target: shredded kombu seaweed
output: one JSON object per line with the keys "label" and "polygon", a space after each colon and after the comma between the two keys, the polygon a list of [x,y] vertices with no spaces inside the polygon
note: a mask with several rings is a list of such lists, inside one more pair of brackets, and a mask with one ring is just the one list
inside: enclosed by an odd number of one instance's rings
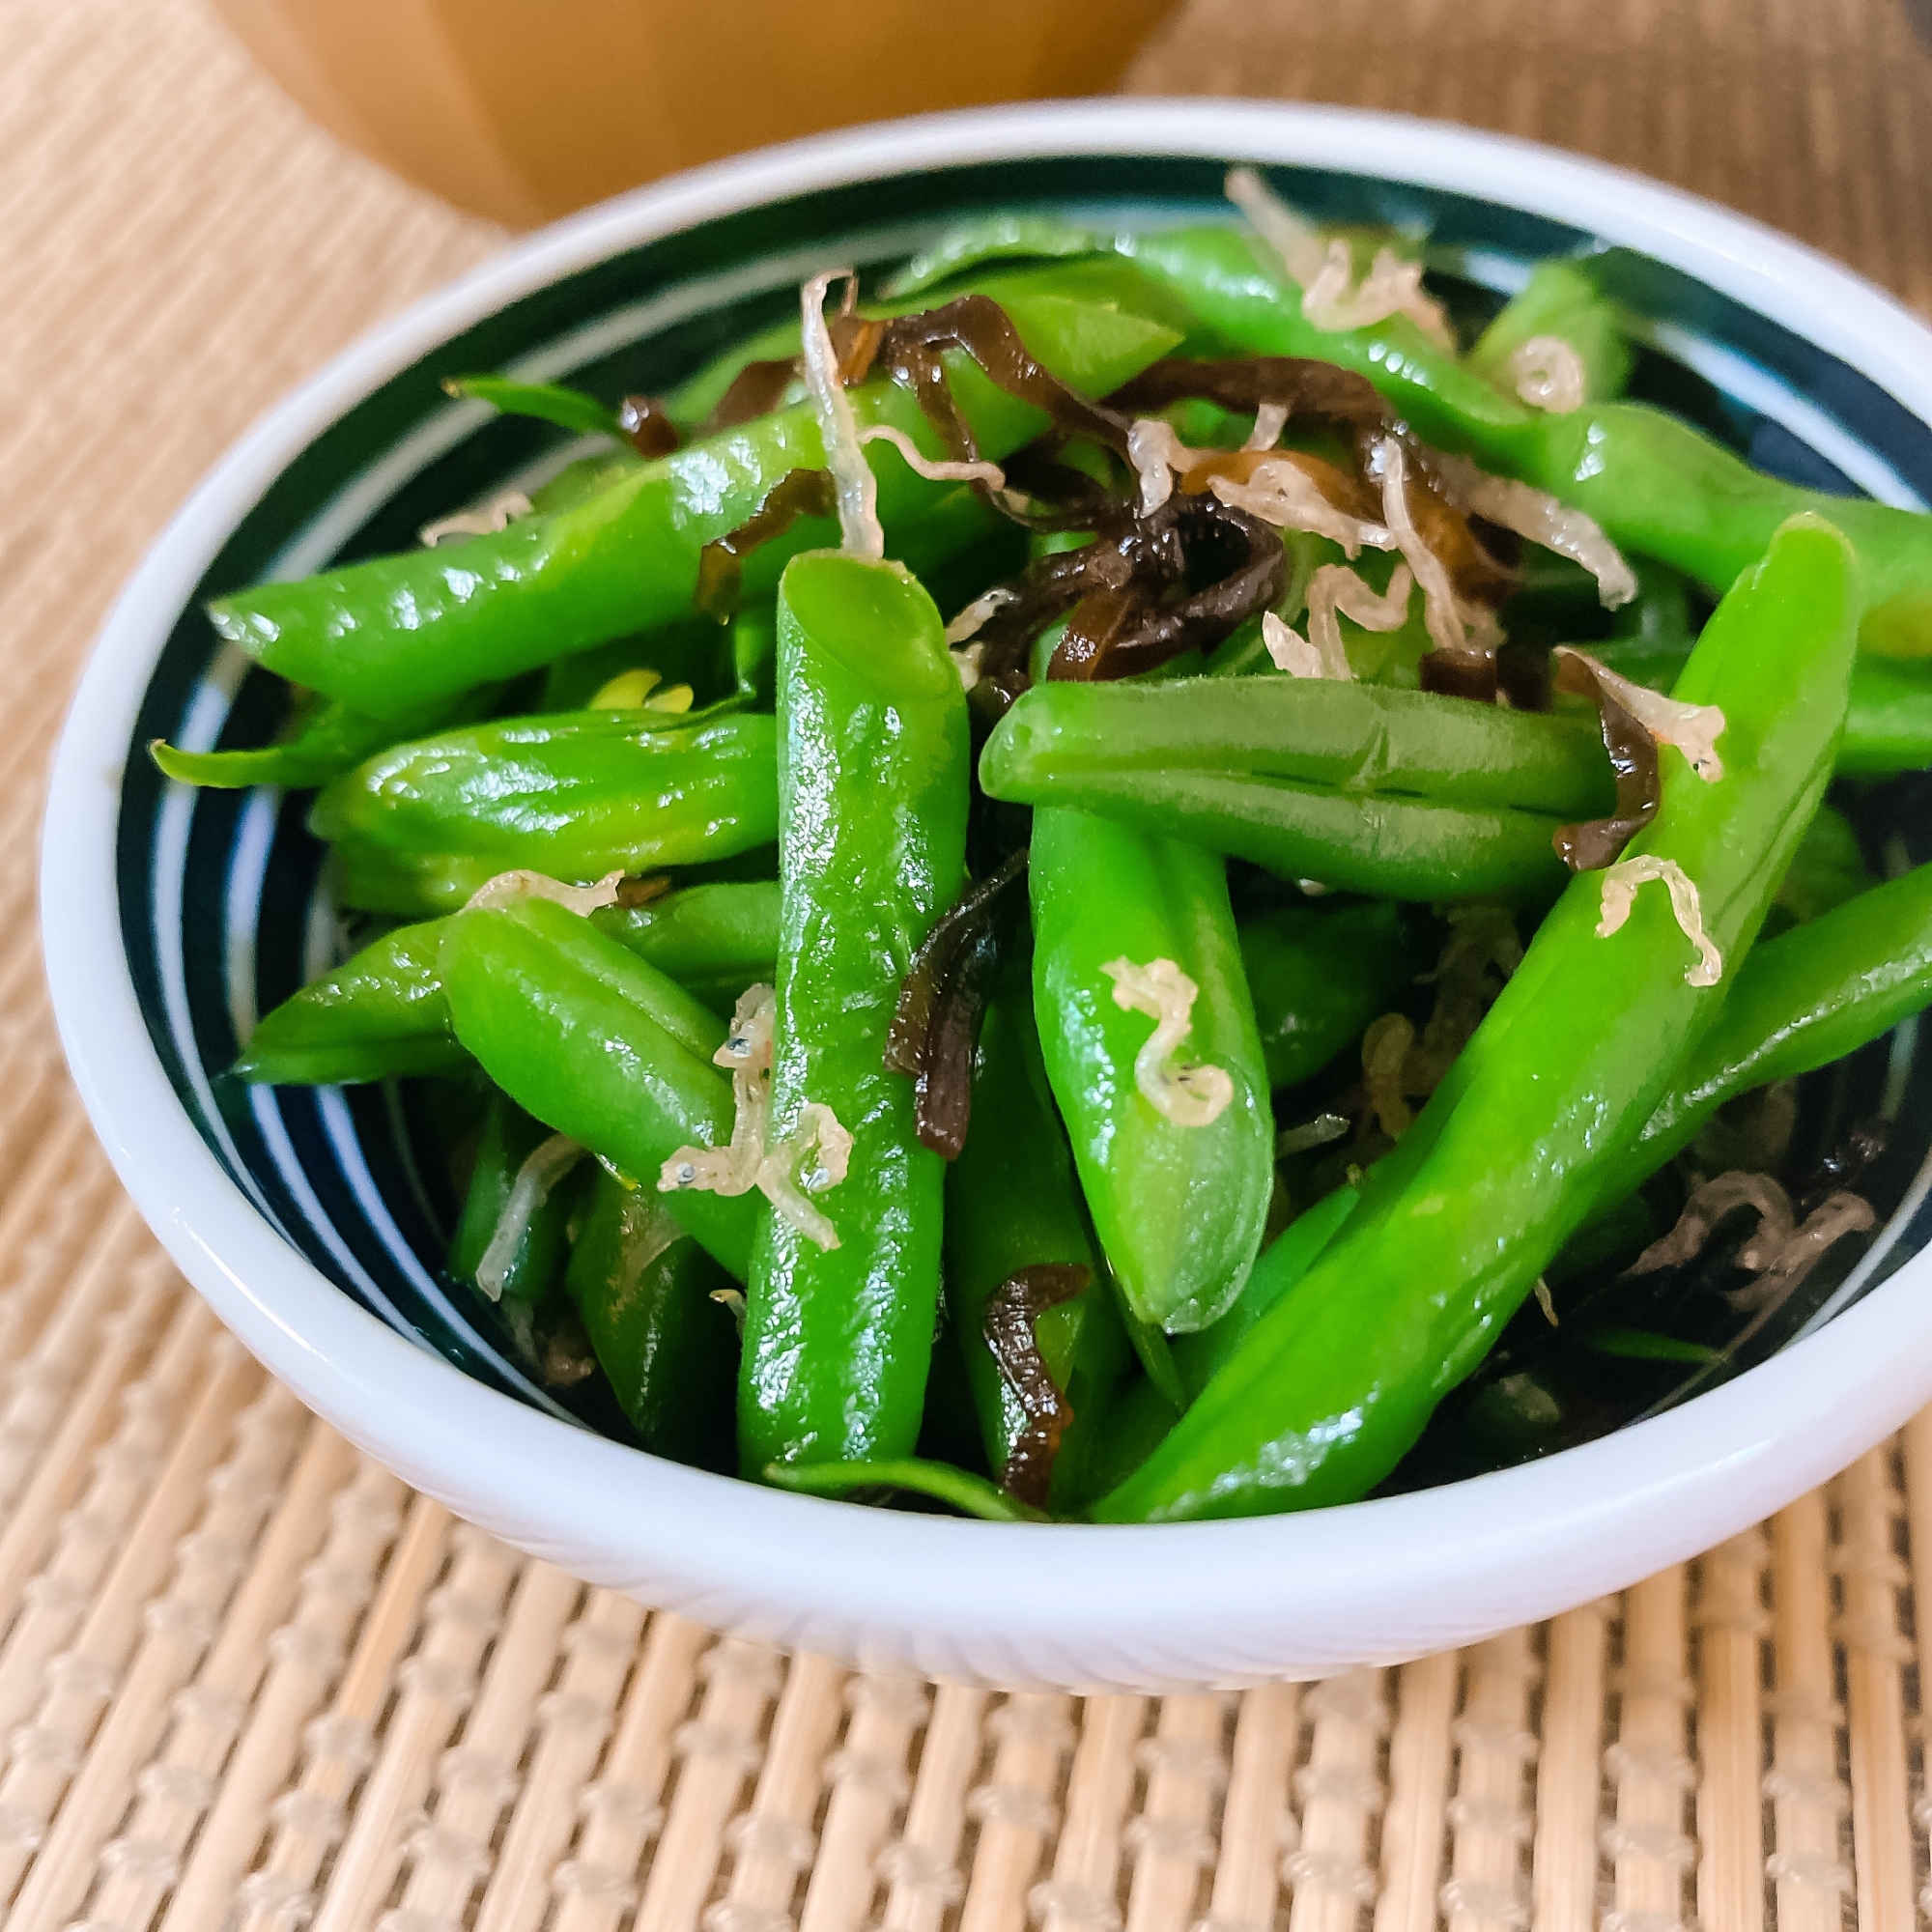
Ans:
{"label": "shredded kombu seaweed", "polygon": [[[856,315],[849,284],[845,308],[830,324],[840,381],[849,385],[880,373],[911,390],[952,461],[977,461],[980,453],[946,378],[946,355],[964,353],[1001,388],[1048,414],[1050,431],[1005,465],[1006,488],[978,485],[1000,512],[1037,530],[1087,530],[1093,542],[1036,561],[1007,587],[1014,594],[979,630],[975,704],[996,715],[1029,685],[1031,645],[1052,624],[1066,622],[1045,674],[1053,679],[1108,680],[1149,671],[1190,650],[1211,648],[1283,594],[1289,562],[1276,526],[1213,492],[1216,478],[1244,483],[1265,460],[1291,460],[1341,513],[1378,526],[1382,498],[1370,471],[1379,440],[1402,431],[1369,382],[1352,372],[1309,358],[1162,359],[1100,404],[1079,395],[1033,359],[1001,305],[985,295],[967,295],[917,314],[878,322]],[[1206,451],[1162,503],[1146,510],[1062,458],[1069,440],[1085,438],[1125,459],[1134,414],[1193,398],[1239,411],[1271,410],[1340,432],[1352,454],[1353,469],[1303,451]],[[1406,497],[1418,534],[1443,565],[1457,598],[1492,610],[1519,582],[1513,539],[1463,515],[1430,480],[1426,463],[1416,463]],[[803,516],[830,511],[823,472],[792,471],[741,527],[707,547],[700,561],[698,606],[723,617],[734,607],[743,556]],[[793,376],[792,363],[750,363],[733,382],[706,427],[713,430],[775,405]],[[1475,649],[1425,665],[1425,687],[1494,701],[1498,675],[1491,654]]]}
{"label": "shredded kombu seaweed", "polygon": [[1212,647],[1248,616],[1278,599],[1286,582],[1287,555],[1274,527],[1212,496],[1178,494],[1145,515],[1120,499],[1094,519],[1094,543],[1037,560],[1010,585],[1015,597],[991,614],[980,631],[980,679],[1008,702],[1025,685],[1025,659],[1034,638],[1064,616],[1069,621],[1046,674],[1055,679],[1108,680],[1153,668],[1188,649]]}
{"label": "shredded kombu seaweed", "polygon": [[681,445],[681,440],[666,405],[660,398],[643,394],[627,394],[618,405],[617,419],[627,438],[639,454],[648,459],[662,458],[675,452]]}
{"label": "shredded kombu seaweed", "polygon": [[886,326],[882,321],[861,318],[854,311],[853,304],[856,300],[856,279],[848,279],[845,286],[845,301],[840,311],[828,325],[837,375],[842,387],[851,387],[864,381],[876,357],[880,337]]}
{"label": "shredded kombu seaweed", "polygon": [[619,909],[630,910],[641,909],[668,894],[672,885],[671,875],[666,871],[657,873],[625,875],[616,882],[614,903]]}
{"label": "shredded kombu seaweed", "polygon": [[732,615],[737,606],[744,559],[761,545],[783,534],[802,518],[833,515],[837,504],[830,471],[801,468],[790,470],[770,490],[751,517],[727,534],[704,546],[700,553],[695,601],[697,609],[723,622]]}
{"label": "shredded kombu seaweed", "polygon": [[1553,676],[1557,690],[1593,698],[1598,708],[1604,744],[1615,774],[1616,810],[1605,818],[1559,827],[1552,839],[1558,854],[1574,872],[1600,869],[1613,864],[1633,838],[1656,816],[1661,797],[1661,777],[1658,745],[1650,732],[1600,681],[1590,661],[1579,653],[1560,652]]}
{"label": "shredded kombu seaweed", "polygon": [[[1443,563],[1459,597],[1493,608],[1518,585],[1520,539],[1456,507],[1434,480],[1427,451],[1394,416],[1367,379],[1332,364],[1305,358],[1258,356],[1224,360],[1162,359],[1110,395],[1109,406],[1135,416],[1188,400],[1207,400],[1232,412],[1254,412],[1267,404],[1286,409],[1289,422],[1314,423],[1342,432],[1353,446],[1354,473],[1297,452],[1295,462],[1312,475],[1336,508],[1363,522],[1380,521],[1380,487],[1371,480],[1371,451],[1381,439],[1394,434],[1424,459],[1411,466],[1407,498],[1419,535]],[[1183,491],[1205,491],[1215,474],[1244,482],[1275,450],[1242,450],[1215,454],[1181,480]]]}
{"label": "shredded kombu seaweed", "polygon": [[[1157,668],[1189,649],[1209,649],[1230,635],[1245,618],[1274,604],[1285,588],[1288,559],[1278,532],[1261,519],[1210,496],[1177,495],[1153,513],[1133,518],[1122,532],[1097,531],[1095,544],[1067,554],[1085,558],[1112,547],[1128,566],[1127,582],[1118,587],[1104,584],[1075,609],[1047,669],[1049,679],[1115,679]],[[1177,588],[1184,592],[1174,602],[1164,601]]]}
{"label": "shredded kombu seaweed", "polygon": [[888,1036],[885,1065],[915,1079],[915,1126],[922,1143],[947,1160],[956,1159],[964,1146],[970,1119],[973,1058],[998,952],[1001,928],[1014,890],[1025,878],[1027,855],[1024,849],[1009,858],[936,923],[914,955]]}
{"label": "shredded kombu seaweed", "polygon": [[1543,712],[1550,710],[1552,698],[1552,668],[1549,650],[1541,643],[1525,639],[1505,639],[1496,650],[1496,678],[1499,696],[1516,710]]}
{"label": "shredded kombu seaweed", "polygon": [[[1121,506],[1122,497],[1091,474],[1061,460],[1065,440],[1050,434],[1009,457],[1003,467],[1009,487],[1007,500],[1001,506],[1005,513],[1030,529],[1042,533],[1092,529],[1097,522]],[[1024,497],[1032,508],[1020,509],[1013,499]]]}
{"label": "shredded kombu seaweed", "polygon": [[1423,655],[1418,668],[1421,690],[1525,711],[1548,711],[1551,702],[1552,675],[1549,650],[1540,643],[1504,640],[1493,653],[1476,648],[1462,650],[1436,648]]}
{"label": "shredded kombu seaweed", "polygon": [[849,384],[876,368],[911,389],[954,460],[975,460],[980,454],[946,380],[944,357],[948,351],[962,351],[1000,388],[1047,413],[1060,436],[1086,435],[1124,455],[1129,425],[1123,417],[1064,384],[1030,355],[1006,312],[989,296],[969,294],[917,315],[895,318],[879,327],[871,362],[848,375],[841,360],[841,374]]}
{"label": "shredded kombu seaweed", "polygon": [[1151,365],[1109,396],[1109,407],[1128,417],[1148,415],[1184,400],[1208,400],[1231,412],[1252,413],[1269,403],[1288,410],[1291,419],[1315,419],[1350,432],[1384,429],[1392,423],[1384,403],[1367,379],[1334,364],[1308,358],[1259,355],[1226,360],[1166,358]]}
{"label": "shredded kombu seaweed", "polygon": [[1424,654],[1418,666],[1420,688],[1425,692],[1462,698],[1487,704],[1495,704],[1499,690],[1497,659],[1486,650],[1437,647]]}
{"label": "shredded kombu seaweed", "polygon": [[1043,1264],[1021,1269],[996,1289],[985,1305],[981,1326],[987,1345],[1028,1421],[1017,1435],[998,1478],[1000,1487],[1017,1499],[1037,1508],[1046,1507],[1055,1457],[1074,1413],[1040,1354],[1035,1325],[1041,1312],[1078,1296],[1091,1281],[1091,1269],[1077,1264]]}
{"label": "shredded kombu seaweed", "polygon": [[787,390],[797,375],[796,358],[749,361],[740,369],[696,433],[702,439],[770,413],[781,406]]}
{"label": "shredded kombu seaweed", "polygon": [[1453,506],[1430,483],[1426,469],[1419,468],[1410,474],[1408,493],[1409,511],[1423,542],[1444,565],[1457,595],[1465,602],[1493,611],[1520,582],[1520,539]]}
{"label": "shredded kombu seaweed", "polygon": [[[1068,625],[1046,674],[1054,678],[1108,679],[1149,670],[1190,649],[1211,647],[1280,597],[1286,579],[1286,556],[1276,527],[1211,492],[1216,478],[1244,483],[1269,459],[1293,461],[1339,512],[1368,526],[1380,522],[1380,496],[1367,473],[1372,437],[1388,433],[1386,413],[1371,386],[1348,371],[1295,358],[1258,357],[1247,361],[1160,362],[1109,399],[1116,408],[1162,407],[1193,395],[1243,410],[1273,403],[1355,432],[1353,471],[1310,453],[1249,450],[1208,453],[1180,478],[1179,489],[1154,510],[1141,511],[1041,452],[1008,466],[1009,485],[1031,494],[1037,482],[1062,493],[1043,524],[1049,527],[1090,529],[1094,544],[1037,561],[1009,586],[1016,594],[980,632],[980,705],[1000,709],[1027,686],[1027,649],[1041,631],[1065,616]],[[1519,582],[1517,540],[1463,515],[1435,489],[1418,465],[1407,497],[1418,532],[1444,566],[1457,597],[1492,611]],[[1443,665],[1441,687],[1494,700],[1497,677],[1488,652],[1482,665]]]}

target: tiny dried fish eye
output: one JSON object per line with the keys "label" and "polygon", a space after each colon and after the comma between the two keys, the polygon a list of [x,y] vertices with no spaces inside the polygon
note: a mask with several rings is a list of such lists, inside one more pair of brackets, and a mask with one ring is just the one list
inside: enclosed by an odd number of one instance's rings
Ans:
{"label": "tiny dried fish eye", "polygon": [[696,1181],[696,1174],[695,1166],[689,1161],[678,1165],[674,1173],[674,1179],[678,1187],[683,1188],[691,1186]]}

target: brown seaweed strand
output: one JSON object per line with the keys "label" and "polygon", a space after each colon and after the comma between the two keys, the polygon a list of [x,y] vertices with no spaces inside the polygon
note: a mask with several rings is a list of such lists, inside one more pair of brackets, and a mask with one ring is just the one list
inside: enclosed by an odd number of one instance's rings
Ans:
{"label": "brown seaweed strand", "polygon": [[698,437],[707,437],[773,412],[779,408],[796,373],[795,358],[753,360],[740,369],[697,432]]}
{"label": "brown seaweed strand", "polygon": [[787,472],[767,494],[749,519],[728,533],[704,546],[700,553],[695,602],[698,610],[722,622],[727,621],[737,607],[743,560],[761,545],[780,536],[804,517],[831,516],[837,504],[829,471],[800,468]]}
{"label": "brown seaweed strand", "polygon": [[1090,681],[1101,674],[1100,667],[1137,612],[1133,589],[1102,587],[1087,594],[1073,610],[1046,668],[1046,678],[1057,681]]}
{"label": "brown seaweed strand", "polygon": [[944,379],[943,356],[951,349],[970,355],[991,382],[1016,398],[1043,411],[1063,435],[1087,435],[1125,455],[1128,425],[1124,418],[1066,386],[1031,356],[1006,312],[990,297],[971,293],[920,314],[895,319],[886,325],[877,348],[877,365],[914,390],[930,420],[957,456],[977,457],[978,451]]}
{"label": "brown seaweed strand", "polygon": [[[993,613],[980,633],[981,678],[1016,681],[1032,639],[1067,611],[1075,613],[1047,671],[1049,678],[1111,679],[1152,668],[1190,648],[1211,648],[1249,615],[1279,598],[1286,577],[1287,555],[1277,531],[1260,519],[1211,497],[1178,494],[1151,514],[1139,515],[1124,504],[1098,524],[1094,543],[1038,560],[1015,581],[1015,599]],[[1204,587],[1168,601],[1191,578]]]}
{"label": "brown seaweed strand", "polygon": [[1548,646],[1528,639],[1504,639],[1495,652],[1495,673],[1500,702],[1506,700],[1511,708],[1521,711],[1547,712],[1551,707],[1552,667]]}
{"label": "brown seaweed strand", "polygon": [[1286,583],[1287,554],[1277,530],[1256,516],[1208,497],[1176,497],[1175,527],[1192,575],[1218,551],[1235,554],[1204,587],[1170,605],[1148,596],[1121,628],[1113,633],[1092,674],[1098,679],[1114,679],[1154,668],[1189,649],[1208,649],[1225,639],[1245,618],[1276,602]]}
{"label": "brown seaweed strand", "polygon": [[1491,653],[1478,649],[1437,648],[1425,652],[1418,667],[1421,690],[1485,704],[1494,704],[1498,691],[1497,662]]}
{"label": "brown seaweed strand", "polygon": [[665,402],[660,398],[645,394],[627,394],[620,402],[617,412],[619,425],[638,453],[648,459],[658,459],[673,453],[680,447],[681,440]]}
{"label": "brown seaweed strand", "polygon": [[1613,864],[1630,841],[1656,816],[1661,795],[1660,760],[1656,741],[1635,717],[1605,689],[1587,661],[1573,653],[1559,656],[1555,672],[1556,687],[1567,693],[1593,697],[1598,707],[1604,743],[1615,774],[1617,810],[1608,817],[1559,827],[1551,839],[1558,854],[1573,871],[1596,870]]}
{"label": "brown seaweed strand", "polygon": [[645,874],[631,874],[619,879],[615,888],[615,906],[623,910],[641,909],[665,895],[671,890],[672,880],[668,871]]}
{"label": "brown seaweed strand", "polygon": [[1026,1427],[1017,1434],[999,1476],[1000,1486],[1020,1501],[1044,1510],[1047,1503],[1054,1460],[1074,1413],[1040,1355],[1036,1330],[1037,1318],[1047,1309],[1078,1296],[1091,1281],[1091,1269],[1076,1264],[1043,1264],[1021,1269],[997,1288],[986,1301],[981,1326],[987,1345],[1026,1417]]}
{"label": "brown seaweed strand", "polygon": [[1382,512],[1379,492],[1360,472],[1348,469],[1309,451],[1278,449],[1266,450],[1208,451],[1182,475],[1179,487],[1183,494],[1208,493],[1215,479],[1246,484],[1265,465],[1292,465],[1309,478],[1334,508],[1362,523],[1379,524]]}
{"label": "brown seaweed strand", "polygon": [[1512,533],[1468,516],[1438,494],[1420,466],[1410,472],[1407,497],[1410,513],[1422,541],[1442,562],[1459,598],[1494,611],[1520,583],[1520,541]]}
{"label": "brown seaweed strand", "polygon": [[[1003,467],[1009,489],[1000,505],[1006,515],[1032,531],[1091,530],[1124,507],[1122,495],[1084,471],[1059,460],[1065,440],[1050,433],[1007,459]],[[1031,508],[1018,508],[1015,498],[1029,499]]]}
{"label": "brown seaweed strand", "polygon": [[1098,543],[1078,550],[1055,554],[1033,562],[1010,586],[1015,598],[993,612],[974,639],[980,645],[980,673],[982,679],[1019,671],[1023,681],[1027,648],[1037,635],[1070,611],[1095,588],[1122,589],[1132,580],[1133,567],[1116,545]]}
{"label": "brown seaweed strand", "polygon": [[960,948],[937,1001],[915,1084],[915,1129],[922,1144],[950,1162],[962,1153],[970,1124],[973,1064],[985,1007],[999,956],[998,937],[990,922],[969,936]]}
{"label": "brown seaweed strand", "polygon": [[1009,857],[937,922],[914,954],[889,1032],[884,1056],[886,1067],[915,1078],[915,1124],[922,1143],[950,1161],[962,1151],[970,1122],[973,1058],[998,950],[1000,927],[1014,889],[1025,877],[1027,854],[1024,849]]}
{"label": "brown seaweed strand", "polygon": [[849,309],[842,309],[828,325],[837,373],[841,386],[849,388],[861,384],[873,369],[886,323],[861,318]]}
{"label": "brown seaweed strand", "polygon": [[1259,355],[1241,358],[1199,360],[1172,357],[1155,362],[1107,397],[1110,407],[1129,417],[1147,415],[1183,400],[1208,400],[1231,412],[1252,413],[1267,403],[1287,409],[1292,418],[1313,418],[1353,430],[1366,426],[1384,429],[1392,419],[1378,393],[1367,379],[1332,363],[1309,358]]}
{"label": "brown seaweed strand", "polygon": [[1466,512],[1451,499],[1439,482],[1436,467],[1439,453],[1418,440],[1406,426],[1399,424],[1388,438],[1365,429],[1356,438],[1356,456],[1364,476],[1372,482],[1379,507],[1386,442],[1398,440],[1407,455],[1406,500],[1418,537],[1445,568],[1457,596],[1465,603],[1495,611],[1520,584],[1521,539],[1514,532]]}

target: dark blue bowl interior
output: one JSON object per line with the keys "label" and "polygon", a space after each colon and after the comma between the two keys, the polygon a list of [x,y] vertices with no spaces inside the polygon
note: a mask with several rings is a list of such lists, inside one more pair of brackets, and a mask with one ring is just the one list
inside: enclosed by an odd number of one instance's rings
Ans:
{"label": "dark blue bowl interior", "polygon": [[[217,642],[202,602],[270,574],[297,574],[410,546],[420,524],[511,483],[567,439],[545,425],[502,417],[468,427],[439,386],[441,377],[540,359],[544,373],[606,396],[669,389],[732,342],[792,312],[803,273],[853,262],[872,280],[959,219],[997,209],[1044,208],[1076,220],[1120,227],[1228,218],[1221,160],[1097,156],[954,166],[800,195],[642,244],[513,302],[420,359],[355,406],[286,468],[218,554],[175,625],[146,693],[128,757],[117,850],[121,918],[134,982],[151,1036],[189,1119],[233,1178],[300,1254],[382,1321],[494,1386],[557,1414],[569,1412],[532,1379],[494,1307],[448,1279],[441,1263],[456,1203],[415,1094],[384,1089],[250,1090],[225,1075],[249,1024],[337,954],[340,941],[301,794],[196,792],[162,781],[143,750],[156,736],[201,748],[264,744],[282,723],[286,690]],[[1623,250],[1603,262],[1615,291],[1646,325],[1634,390],[1689,416],[1770,470],[1831,492],[1932,498],[1932,431],[1852,367],[1681,271]],[[1926,1238],[1922,1177],[1932,1137],[1932,1089],[1914,1024],[1803,1086],[1794,1163],[1818,1160],[1858,1122],[1884,1122],[1886,1150],[1857,1183],[1881,1215],[1874,1236],[1841,1242],[1722,1370],[1749,1364],[1883,1280]],[[1481,319],[1532,259],[1592,245],[1596,238],[1505,206],[1343,172],[1289,167],[1272,171],[1282,193],[1321,218],[1425,230],[1435,278],[1461,315]],[[1867,787],[1846,800],[1876,868],[1924,859],[1924,786],[1916,780]],[[1602,1427],[1701,1386],[1704,1371],[1607,1368]],[[1462,1472],[1453,1455],[1410,1472],[1417,1481]],[[609,1424],[593,1400],[579,1419]]]}

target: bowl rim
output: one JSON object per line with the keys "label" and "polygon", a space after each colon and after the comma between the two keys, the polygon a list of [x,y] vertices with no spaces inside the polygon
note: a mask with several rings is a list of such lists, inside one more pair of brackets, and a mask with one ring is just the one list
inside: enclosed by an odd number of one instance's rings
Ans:
{"label": "bowl rim", "polygon": [[155,542],[105,618],[69,708],[53,762],[42,848],[41,916],[56,1024],[84,1104],[122,1181],[174,1261],[254,1355],[356,1444],[462,1514],[582,1576],[762,1639],[825,1648],[846,1657],[1018,1683],[1224,1683],[1414,1655],[1538,1618],[1622,1586],[1747,1527],[1882,1440],[1932,1395],[1932,1261],[1922,1251],[1828,1325],[1689,1405],[1542,1462],[1434,1490],[1296,1516],[1155,1526],[1002,1525],[870,1511],[765,1489],[648,1458],[498,1394],[380,1322],[285,1243],[217,1163],[174,1093],[141,1016],[122,944],[115,859],[122,768],[146,682],[174,620],[223,540],[297,453],[355,403],[451,334],[542,285],[652,238],[802,191],[960,163],[1094,154],[1179,156],[1324,166],[1463,193],[1565,221],[1664,261],[1841,357],[1921,419],[1932,421],[1932,329],[1839,263],[1751,219],[1619,168],[1506,136],[1377,111],[1223,99],[1125,98],[971,110],[861,127],[731,158],[637,189],[542,229],[368,332],[269,410],[215,465]]}

